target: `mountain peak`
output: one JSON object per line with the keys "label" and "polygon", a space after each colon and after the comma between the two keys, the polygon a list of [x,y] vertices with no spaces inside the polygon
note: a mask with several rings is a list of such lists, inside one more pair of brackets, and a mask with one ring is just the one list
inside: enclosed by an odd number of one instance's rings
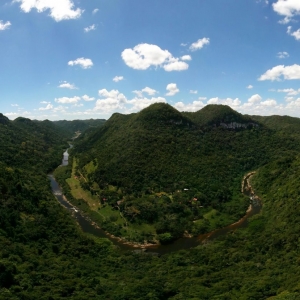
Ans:
{"label": "mountain peak", "polygon": [[194,113],[189,113],[188,116],[196,123],[201,126],[220,126],[225,128],[229,128],[233,129],[242,127],[245,128],[249,125],[257,126],[256,122],[254,121],[248,116],[243,115],[233,109],[227,105],[211,104],[206,106],[200,110]]}
{"label": "mountain peak", "polygon": [[181,113],[172,106],[168,104],[164,103],[154,103],[136,114],[136,121],[139,121],[139,123],[144,123],[148,124],[155,125],[162,123],[164,124],[187,125],[192,125],[193,123],[190,119]]}

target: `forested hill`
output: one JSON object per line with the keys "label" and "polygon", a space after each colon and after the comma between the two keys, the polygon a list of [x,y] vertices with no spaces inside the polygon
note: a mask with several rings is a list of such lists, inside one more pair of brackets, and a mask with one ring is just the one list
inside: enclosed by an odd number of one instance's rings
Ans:
{"label": "forested hill", "polygon": [[138,113],[129,115],[114,114],[102,127],[91,133],[83,134],[77,141],[74,153],[79,160],[79,166],[82,168],[93,160],[97,160],[97,168],[92,176],[99,185],[111,184],[131,188],[131,192],[158,189],[173,190],[177,187],[194,187],[203,192],[209,197],[215,193],[224,194],[229,182],[238,177],[248,170],[255,168],[267,162],[274,155],[280,155],[281,151],[297,147],[289,137],[283,142],[282,138],[275,132],[249,117],[237,113],[227,106],[217,105],[208,106],[195,113],[180,113],[169,104],[154,104]]}
{"label": "forested hill", "polygon": [[88,129],[95,128],[104,124],[106,120],[104,119],[91,119],[87,120],[80,120],[66,121],[68,120],[53,121],[54,124],[58,127],[66,131],[70,134],[74,134],[73,133],[78,131],[82,132]]}
{"label": "forested hill", "polygon": [[[197,121],[166,106],[162,106],[166,117],[157,115],[154,123],[149,116],[154,112],[160,114],[160,106],[154,106],[140,114],[124,115],[116,114],[101,128],[85,133],[76,147],[74,154],[83,163],[92,159],[88,166],[77,170],[85,172],[88,183],[97,179],[100,163],[105,163],[101,156],[115,160],[124,152],[130,164],[124,175],[132,184],[132,189],[140,189],[135,180],[144,169],[138,169],[138,163],[148,167],[157,160],[163,167],[151,188],[159,190],[165,186],[164,169],[171,165],[167,179],[173,179],[173,170],[179,180],[188,174],[186,181],[174,181],[168,188],[181,189],[200,177],[198,191],[201,201],[215,201],[214,206],[219,210],[220,199],[224,208],[231,214],[233,207],[224,205],[228,199],[221,198],[240,188],[241,174],[257,168],[252,184],[255,191],[263,200],[263,208],[260,214],[252,218],[247,228],[238,230],[209,243],[201,244],[192,250],[183,250],[160,257],[134,252],[121,252],[106,239],[88,237],[80,231],[76,223],[52,195],[46,173],[53,165],[61,163],[61,155],[66,146],[65,135],[52,130],[49,122],[32,124],[29,119],[20,119],[13,122],[0,114],[0,300],[17,299],[70,299],[79,300],[98,299],[151,300],[214,299],[293,300],[300,299],[299,226],[300,222],[299,179],[300,175],[299,138],[293,132],[300,131],[297,121],[293,123],[291,131],[263,126],[257,118],[254,125],[234,129],[222,126],[221,122],[253,123],[252,119],[243,120],[218,118],[220,125],[215,120],[208,126],[200,126]],[[154,213],[168,209],[168,213],[162,215],[165,223],[181,223],[183,218],[189,218],[196,208],[190,209],[190,202],[183,208],[180,196],[174,197],[172,204],[168,197],[161,197]],[[175,159],[181,164],[179,170],[187,171],[183,165],[188,163],[189,172],[180,174],[176,168]],[[145,207],[151,212],[153,201],[152,197]],[[205,185],[200,182],[208,183],[210,189],[204,198]],[[118,165],[122,172],[126,162],[122,159]],[[144,154],[150,161],[149,165],[141,160]],[[227,189],[217,195],[216,191],[220,186]],[[136,204],[131,196],[128,207]],[[167,151],[173,151],[174,156],[167,157]],[[130,155],[136,156],[137,164],[133,162]],[[86,150],[87,154],[79,153],[80,149]],[[144,175],[156,174],[154,170]],[[101,149],[108,147],[111,153]],[[156,163],[155,168],[161,167]]]}
{"label": "forested hill", "polygon": [[60,130],[50,121],[37,122],[24,118],[17,118],[16,120],[12,121],[2,115],[0,117],[0,138],[1,142],[0,147],[0,162],[5,164],[10,167],[31,169],[36,171],[39,167],[42,172],[52,170],[56,167],[61,157],[61,151],[68,146],[67,141],[69,137],[66,132]]}
{"label": "forested hill", "polygon": [[[147,223],[148,232],[141,232],[134,240],[144,240],[146,236],[153,235],[162,242],[178,238],[186,232],[196,235],[227,225],[239,219],[245,212],[249,203],[245,201],[240,193],[240,181],[246,173],[255,170],[271,161],[287,155],[293,155],[300,151],[300,140],[289,134],[284,135],[278,131],[222,105],[210,105],[195,113],[181,113],[168,104],[159,103],[149,106],[138,113],[127,115],[115,114],[101,127],[91,132],[85,132],[76,142],[72,153],[75,163],[73,173],[81,179],[81,186],[89,193],[96,195],[94,200],[99,206],[99,216],[104,214],[100,211],[107,203],[112,207],[118,206],[126,220],[133,225]],[[115,226],[111,231],[116,235],[132,239],[126,228]],[[114,223],[119,224],[122,220],[118,220]],[[102,206],[98,203],[106,201]]]}

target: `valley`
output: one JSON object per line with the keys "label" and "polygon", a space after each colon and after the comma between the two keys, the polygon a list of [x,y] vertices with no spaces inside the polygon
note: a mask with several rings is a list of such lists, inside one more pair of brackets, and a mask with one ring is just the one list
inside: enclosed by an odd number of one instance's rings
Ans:
{"label": "valley", "polygon": [[[0,115],[0,137],[3,142],[0,147],[0,299],[173,299],[248,299],[291,300],[300,298],[299,245],[300,204],[299,200],[300,156],[299,119],[275,116],[267,117],[244,116],[227,107],[216,105],[208,106],[195,113],[181,113],[164,104],[156,104],[136,114],[127,115],[115,114],[103,124],[83,129],[81,135],[71,143],[75,146],[68,150],[69,155],[61,167],[63,155],[73,134],[68,129],[74,125],[68,123],[67,129],[49,121],[33,121],[23,118],[12,121]],[[145,252],[136,250],[146,241],[154,244]],[[238,126],[225,126],[221,124],[243,124]],[[185,237],[186,231],[194,237]]]}

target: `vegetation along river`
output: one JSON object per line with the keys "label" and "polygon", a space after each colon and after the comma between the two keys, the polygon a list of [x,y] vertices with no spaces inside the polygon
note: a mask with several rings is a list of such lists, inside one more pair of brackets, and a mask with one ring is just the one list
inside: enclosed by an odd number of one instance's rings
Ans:
{"label": "vegetation along river", "polygon": [[[194,237],[189,238],[187,237],[183,237],[170,244],[164,245],[155,245],[146,247],[148,253],[164,254],[184,249],[187,249],[198,246],[202,243],[208,242],[218,237],[234,231],[239,228],[246,227],[250,217],[260,212],[262,206],[259,198],[255,195],[250,183],[250,178],[256,172],[251,172],[244,177],[242,183],[241,191],[250,198],[250,205],[244,217],[234,223],[223,228],[218,229],[211,232]],[[92,220],[82,214],[79,209],[73,206],[66,198],[63,194],[59,185],[51,173],[48,177],[50,178],[52,191],[55,196],[61,205],[71,212],[73,216],[84,232],[94,235],[101,238],[109,238],[113,244],[117,246],[122,250],[128,250],[130,251],[140,249],[131,244],[127,244],[119,239],[111,236],[103,230],[95,225]],[[62,166],[66,166],[68,163],[68,150],[63,155]]]}

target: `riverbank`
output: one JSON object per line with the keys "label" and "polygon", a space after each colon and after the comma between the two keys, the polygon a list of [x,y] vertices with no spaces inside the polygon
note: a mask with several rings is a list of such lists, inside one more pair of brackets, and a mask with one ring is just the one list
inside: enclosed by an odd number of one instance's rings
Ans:
{"label": "riverbank", "polygon": [[[95,221],[91,220],[90,216],[85,213],[77,206],[71,203],[62,192],[62,191],[52,174],[52,180],[56,182],[51,184],[56,186],[56,191],[54,188],[53,192],[58,199],[58,200],[65,208],[67,203],[68,208],[72,213],[82,230],[89,233],[95,234],[99,237],[103,237],[107,238],[120,248],[128,250],[140,248],[149,251],[168,253],[176,250],[185,249],[198,246],[201,243],[206,242],[215,238],[233,231],[239,228],[245,227],[247,223],[247,219],[260,211],[260,207],[254,207],[251,203],[249,206],[244,217],[239,220],[223,228],[217,229],[207,233],[194,237],[185,231],[184,237],[183,237],[174,241],[174,242],[167,245],[161,245],[157,240],[157,243],[137,242],[128,241],[126,238],[118,237],[102,229]],[[254,191],[250,183],[251,176],[253,176],[256,172],[250,172],[243,177],[242,188],[244,193],[251,194],[250,198],[254,196]],[[91,230],[90,227],[87,231],[87,221],[96,231]],[[61,201],[59,200],[59,195],[61,195]],[[57,194],[57,188],[59,191]],[[84,218],[85,222],[82,222]]]}

